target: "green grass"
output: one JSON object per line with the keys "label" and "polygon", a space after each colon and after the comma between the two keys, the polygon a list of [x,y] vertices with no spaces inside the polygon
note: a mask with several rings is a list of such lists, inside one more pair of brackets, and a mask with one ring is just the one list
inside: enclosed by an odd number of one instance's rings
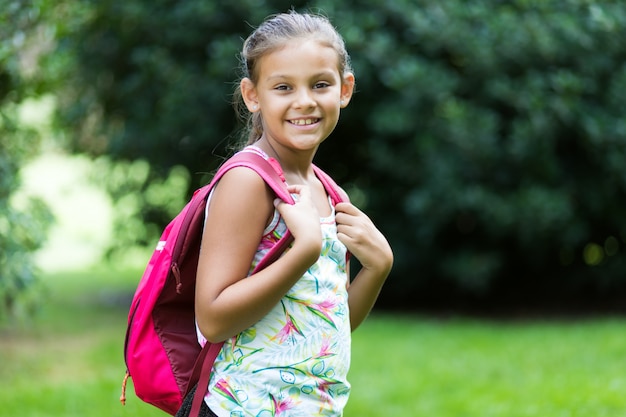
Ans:
{"label": "green grass", "polygon": [[354,394],[346,412],[346,416],[453,416],[484,417],[561,416],[610,417],[626,416],[626,319],[612,318],[575,321],[491,322],[463,319],[443,320],[386,317],[375,317],[354,334],[354,371],[352,375]]}
{"label": "green grass", "polygon": [[[351,377],[353,393],[345,413],[346,417],[418,416],[439,417],[566,417],[626,417],[626,318],[598,318],[585,320],[483,321],[464,318],[443,319],[375,314],[354,335]],[[128,301],[123,297],[134,289],[138,273],[98,270],[45,276],[44,280],[49,290],[47,301],[34,319],[23,323],[26,327],[3,329],[0,335],[0,416],[40,417],[49,416],[134,416],[163,416],[167,415],[136,398],[129,383],[127,406],[123,407],[118,402],[124,370],[122,351]]]}
{"label": "green grass", "polygon": [[126,295],[133,290],[138,274],[98,271],[62,273],[43,277],[44,285],[48,289],[43,306],[33,320],[22,323],[20,328],[5,329],[0,335],[0,387],[0,416],[42,417],[47,416],[161,416],[166,415],[136,399],[129,383],[128,406],[122,407],[119,402],[121,384],[125,370],[122,354],[127,308]]}

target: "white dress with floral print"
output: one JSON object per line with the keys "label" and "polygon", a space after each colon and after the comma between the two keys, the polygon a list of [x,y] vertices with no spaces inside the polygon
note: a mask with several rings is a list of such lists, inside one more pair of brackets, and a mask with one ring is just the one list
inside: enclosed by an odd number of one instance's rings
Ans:
{"label": "white dress with floral print", "polygon": [[[347,375],[350,363],[350,346],[351,342],[347,292],[346,247],[338,240],[333,210],[329,217],[321,219],[323,245],[320,258],[265,317],[249,329],[226,341],[216,361],[205,401],[214,413],[220,417],[241,417],[245,416],[264,417],[274,416],[291,417],[341,416],[350,391]],[[269,249],[286,232],[286,226],[276,211],[258,248],[251,271]],[[198,332],[199,343],[204,346],[206,339]]]}

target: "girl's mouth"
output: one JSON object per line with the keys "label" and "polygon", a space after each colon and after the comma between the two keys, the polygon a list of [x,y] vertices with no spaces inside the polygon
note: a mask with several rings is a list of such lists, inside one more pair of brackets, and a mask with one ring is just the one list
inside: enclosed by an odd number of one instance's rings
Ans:
{"label": "girl's mouth", "polygon": [[298,126],[305,126],[314,124],[320,121],[322,119],[316,118],[308,118],[304,119],[301,119],[289,120],[289,123]]}

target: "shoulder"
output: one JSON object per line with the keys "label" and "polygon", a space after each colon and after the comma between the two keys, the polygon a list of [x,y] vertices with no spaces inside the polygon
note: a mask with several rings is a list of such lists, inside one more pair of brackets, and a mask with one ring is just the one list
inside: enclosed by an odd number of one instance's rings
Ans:
{"label": "shoulder", "polygon": [[251,198],[258,201],[259,198],[266,197],[271,204],[272,198],[272,191],[260,175],[252,169],[245,167],[234,167],[225,172],[218,182],[215,187],[215,194],[223,196],[230,200],[234,200]]}
{"label": "shoulder", "polygon": [[221,241],[227,236],[232,237],[232,229],[236,226],[238,238],[248,240],[247,232],[255,233],[260,235],[269,222],[274,213],[273,198],[273,193],[262,178],[253,170],[245,167],[237,167],[229,170],[222,176],[213,189],[207,208],[205,234]]}

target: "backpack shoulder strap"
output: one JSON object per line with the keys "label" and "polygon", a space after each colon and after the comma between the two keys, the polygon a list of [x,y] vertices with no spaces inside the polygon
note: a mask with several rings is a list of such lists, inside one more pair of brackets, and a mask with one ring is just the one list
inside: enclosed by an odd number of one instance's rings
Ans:
{"label": "backpack shoulder strap", "polygon": [[[350,202],[348,194],[327,174],[321,169],[315,165],[312,166],[318,178],[322,183],[326,191],[329,195],[331,199],[333,206],[341,202]],[[348,263],[351,257],[351,253],[347,251],[346,256],[346,262]]]}
{"label": "backpack shoulder strap", "polygon": [[[212,183],[216,182],[228,170],[235,167],[247,167],[257,172],[272,189],[276,195],[288,204],[294,204],[295,202],[287,189],[286,182],[281,168],[277,161],[265,158],[256,152],[243,150],[239,152],[229,159],[218,171]],[[253,273],[263,269],[267,266],[272,263],[280,256],[294,239],[288,229],[285,234],[269,251],[258,263]]]}
{"label": "backpack shoulder strap", "polygon": [[331,198],[333,205],[335,205],[340,202],[350,202],[349,197],[345,191],[327,174],[321,169],[315,165],[313,165],[313,168],[317,177],[322,183],[326,191]]}
{"label": "backpack shoulder strap", "polygon": [[[247,167],[257,172],[272,189],[277,196],[291,205],[295,202],[287,189],[285,180],[279,165],[274,163],[255,152],[241,151],[230,158],[220,167],[210,183],[197,191],[198,196],[197,200],[201,202],[206,201],[211,190],[223,175],[229,170],[236,167]],[[193,397],[191,410],[189,416],[194,417],[198,416],[200,409],[209,381],[213,364],[222,347],[223,342],[212,344],[207,342],[199,354],[186,390],[185,396],[198,384]],[[287,230],[285,234],[269,251],[256,266],[253,272],[261,270],[273,262],[280,256],[293,240],[291,233]]]}
{"label": "backpack shoulder strap", "polygon": [[[204,210],[209,194],[213,188],[226,172],[235,167],[247,167],[257,172],[272,189],[276,196],[289,204],[293,204],[294,200],[287,190],[286,183],[279,164],[275,163],[254,152],[242,151],[237,153],[223,163],[215,174],[210,183],[196,190],[188,204],[189,208],[188,213],[184,218],[180,229],[186,237],[188,230],[203,230],[198,225],[204,223]],[[272,262],[278,257],[291,241],[292,237],[289,232],[284,236],[285,242],[279,241],[259,264],[260,270]],[[180,239],[176,243],[173,253],[183,259],[185,258],[189,245],[188,239]]]}
{"label": "backpack shoulder strap", "polygon": [[254,152],[244,151],[240,151],[224,162],[218,169],[210,183],[196,191],[201,199],[205,199],[216,184],[226,172],[235,167],[247,167],[257,172],[272,189],[278,197],[289,204],[293,204],[294,200],[287,190],[285,180],[279,165],[270,163],[271,161]]}

